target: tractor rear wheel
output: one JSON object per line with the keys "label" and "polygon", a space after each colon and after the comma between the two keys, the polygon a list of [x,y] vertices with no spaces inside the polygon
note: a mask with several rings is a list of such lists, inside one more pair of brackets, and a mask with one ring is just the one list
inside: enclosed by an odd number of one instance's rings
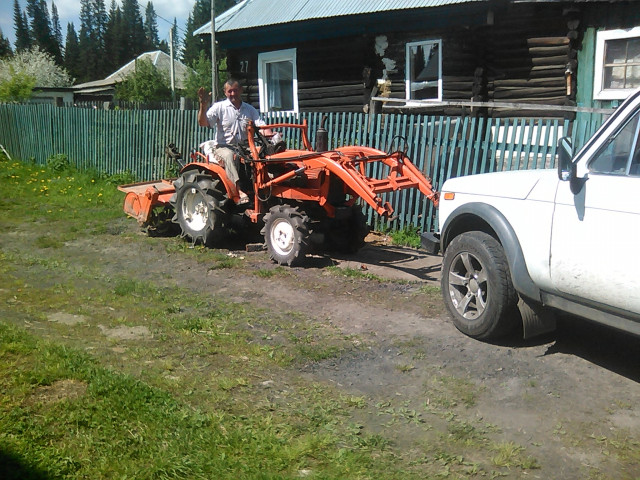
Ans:
{"label": "tractor rear wheel", "polygon": [[200,242],[208,246],[212,246],[221,238],[223,229],[226,212],[223,207],[226,202],[226,196],[220,188],[220,181],[208,175],[197,172],[187,172],[173,183],[177,191],[169,201],[174,208],[175,214],[173,221],[181,226],[182,236],[189,237],[194,244]]}
{"label": "tractor rear wheel", "polygon": [[271,208],[264,218],[265,225],[261,232],[265,239],[270,258],[280,265],[296,266],[301,264],[309,250],[310,242],[309,217],[297,208],[286,205],[278,205]]}
{"label": "tractor rear wheel", "polygon": [[367,219],[360,206],[353,204],[349,217],[339,220],[333,219],[330,226],[327,247],[331,250],[343,253],[355,253],[365,245],[365,239],[371,230],[367,223]]}

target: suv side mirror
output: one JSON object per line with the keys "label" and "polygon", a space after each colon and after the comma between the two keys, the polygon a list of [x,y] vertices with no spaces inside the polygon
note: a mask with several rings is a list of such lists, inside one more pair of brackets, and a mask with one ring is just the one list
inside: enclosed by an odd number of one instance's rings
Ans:
{"label": "suv side mirror", "polygon": [[559,139],[557,148],[558,152],[558,161],[557,165],[558,173],[558,178],[562,181],[570,180],[575,174],[575,167],[572,162],[573,158],[573,149],[571,139],[568,137],[563,137]]}

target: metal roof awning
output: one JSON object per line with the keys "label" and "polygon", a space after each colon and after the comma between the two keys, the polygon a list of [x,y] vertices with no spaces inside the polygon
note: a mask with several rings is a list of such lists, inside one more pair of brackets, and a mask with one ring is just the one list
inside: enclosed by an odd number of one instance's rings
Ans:
{"label": "metal roof awning", "polygon": [[[332,0],[320,2],[316,0],[244,0],[237,5],[217,16],[215,20],[216,32],[227,32],[313,20],[326,19],[349,16],[416,9],[423,9],[469,3],[488,3],[489,0],[385,0],[381,1],[361,0]],[[194,35],[211,34],[211,21],[194,31]]]}

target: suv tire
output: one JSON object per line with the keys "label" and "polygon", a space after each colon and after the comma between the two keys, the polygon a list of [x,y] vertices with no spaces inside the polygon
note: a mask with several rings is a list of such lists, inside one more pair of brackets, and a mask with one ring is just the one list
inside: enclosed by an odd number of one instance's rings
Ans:
{"label": "suv tire", "polygon": [[464,233],[454,238],[445,251],[442,270],[441,287],[443,298],[455,325],[461,332],[473,338],[482,339],[495,338],[509,333],[518,323],[518,314],[516,308],[518,297],[512,283],[508,264],[503,248],[495,238],[481,231],[473,231]]}

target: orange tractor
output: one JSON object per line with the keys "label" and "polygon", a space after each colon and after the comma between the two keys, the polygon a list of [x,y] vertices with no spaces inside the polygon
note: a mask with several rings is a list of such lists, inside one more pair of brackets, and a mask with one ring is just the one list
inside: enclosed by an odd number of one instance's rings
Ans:
{"label": "orange tractor", "polygon": [[[234,147],[241,160],[242,174],[251,202],[241,204],[236,187],[228,178],[224,169],[210,156],[195,151],[191,153],[189,162],[182,165],[178,178],[118,186],[126,194],[123,207],[126,214],[136,219],[141,226],[153,229],[169,222],[178,223],[183,235],[193,242],[212,246],[239,220],[263,225],[261,232],[271,259],[278,263],[292,266],[300,264],[308,253],[317,248],[353,252],[362,247],[369,228],[361,208],[356,202],[361,199],[380,215],[391,216],[394,208],[380,197],[382,193],[415,187],[437,205],[438,195],[432,188],[431,182],[411,162],[402,150],[389,153],[363,146],[347,146],[327,151],[326,131],[321,128],[316,135],[318,152],[312,149],[308,136],[307,121],[302,124],[281,123],[258,127],[251,123],[248,128],[248,143]],[[298,129],[303,149],[285,149],[283,141],[275,145],[261,133],[261,129]],[[386,164],[386,178],[379,179],[367,177],[367,165],[373,162]]]}

